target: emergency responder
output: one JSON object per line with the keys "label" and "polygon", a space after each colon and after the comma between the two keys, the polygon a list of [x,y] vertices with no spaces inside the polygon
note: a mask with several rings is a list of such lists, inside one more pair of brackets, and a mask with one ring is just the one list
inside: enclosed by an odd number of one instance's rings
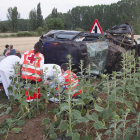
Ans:
{"label": "emergency responder", "polygon": [[[65,88],[67,90],[68,89],[68,85],[72,84],[72,86],[73,90],[72,88],[73,96],[71,97],[74,97],[80,93],[81,95],[82,91],[83,90],[75,90],[75,87],[78,86],[79,80],[75,78],[77,78],[76,74],[72,72],[69,70],[68,69],[68,65],[66,63],[62,63],[64,64],[61,64],[61,71],[62,73],[58,80],[58,81],[65,91]],[[48,81],[44,84],[50,84],[52,83]],[[55,89],[58,90],[58,88]]]}
{"label": "emergency responder", "polygon": [[9,93],[7,88],[8,88],[11,82],[12,81],[8,78],[11,76],[14,76],[15,75],[14,66],[17,62],[20,62],[21,54],[19,53],[15,53],[15,55],[12,55],[5,58],[0,62],[0,73],[2,81],[3,86],[6,94],[9,100]]}
{"label": "emergency responder", "polygon": [[[42,44],[41,42],[37,42],[35,45],[33,50],[28,51],[24,52],[24,53],[21,59],[20,64],[22,65],[21,76],[23,80],[24,84],[25,84],[26,79],[31,81],[30,83],[32,84],[36,84],[36,80],[37,82],[41,82],[42,81],[43,73],[44,57],[42,53],[41,55],[42,48]],[[37,96],[35,92],[34,95],[29,97],[28,95],[28,91],[26,91],[25,96],[27,96],[26,101],[29,102],[37,98]],[[38,99],[40,98],[40,94],[38,93]]]}

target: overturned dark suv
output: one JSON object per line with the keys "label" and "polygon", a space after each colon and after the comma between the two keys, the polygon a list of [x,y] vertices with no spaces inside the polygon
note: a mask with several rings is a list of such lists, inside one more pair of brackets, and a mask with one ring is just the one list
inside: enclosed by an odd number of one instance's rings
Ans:
{"label": "overturned dark suv", "polygon": [[92,33],[76,31],[62,30],[52,30],[41,36],[40,39],[43,45],[43,49],[42,53],[44,54],[45,60],[45,64],[52,63],[60,65],[63,63],[67,63],[68,62],[67,57],[68,54],[70,54],[72,58],[73,64],[74,64],[73,69],[76,69],[76,71],[80,71],[79,67],[80,61],[81,60],[85,61],[84,62],[84,68],[86,68],[90,63],[91,69],[91,73],[96,75],[100,75],[106,69],[107,72],[118,71],[121,69],[120,63],[121,61],[121,54],[124,53],[129,50],[134,49],[138,49],[138,48],[137,44],[133,43],[135,42],[134,37],[133,30],[132,26],[127,23],[121,25],[112,27],[111,30],[107,31],[103,34]]}

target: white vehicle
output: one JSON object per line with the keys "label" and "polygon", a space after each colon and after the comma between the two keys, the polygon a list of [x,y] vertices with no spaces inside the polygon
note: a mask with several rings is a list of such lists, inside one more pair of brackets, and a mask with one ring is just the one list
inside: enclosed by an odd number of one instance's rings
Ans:
{"label": "white vehicle", "polygon": [[140,36],[137,40],[137,44],[140,44]]}

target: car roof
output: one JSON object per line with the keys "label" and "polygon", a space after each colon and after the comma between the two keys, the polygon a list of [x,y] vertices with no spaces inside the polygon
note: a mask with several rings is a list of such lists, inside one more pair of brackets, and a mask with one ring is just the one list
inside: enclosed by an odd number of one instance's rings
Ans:
{"label": "car roof", "polygon": [[51,30],[47,32],[47,33],[42,35],[42,37],[44,37],[50,34],[61,33],[71,34],[78,35],[80,32],[81,34],[81,31],[77,31],[69,30]]}

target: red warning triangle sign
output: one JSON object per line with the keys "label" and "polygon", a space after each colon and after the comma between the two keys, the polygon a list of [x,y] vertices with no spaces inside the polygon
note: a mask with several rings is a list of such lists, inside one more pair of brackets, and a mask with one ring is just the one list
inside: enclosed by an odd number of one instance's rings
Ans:
{"label": "red warning triangle sign", "polygon": [[99,33],[103,34],[103,31],[97,19],[95,19],[95,20],[90,31],[90,33]]}

